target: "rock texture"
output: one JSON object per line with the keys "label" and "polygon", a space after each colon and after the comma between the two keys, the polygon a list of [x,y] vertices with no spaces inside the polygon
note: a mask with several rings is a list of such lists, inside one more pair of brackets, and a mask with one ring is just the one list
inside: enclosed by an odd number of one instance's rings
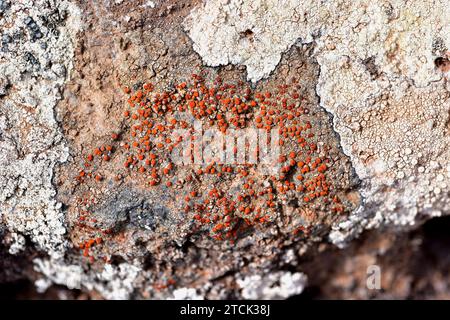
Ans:
{"label": "rock texture", "polygon": [[[96,4],[84,1],[0,1],[0,265],[0,296],[96,299],[283,299],[297,295],[304,298],[448,298],[448,238],[440,226],[448,226],[450,170],[450,95],[448,78],[450,69],[450,8],[444,0],[413,1],[401,0],[379,1],[214,0],[204,1],[104,1]],[[139,130],[125,116],[140,90],[149,91],[152,101],[162,98],[184,104],[185,92],[175,88],[189,80],[201,76],[211,89],[219,80],[231,84],[234,97],[244,91],[235,105],[249,104],[254,91],[265,96],[240,118],[256,124],[262,114],[266,125],[273,125],[268,115],[283,115],[306,132],[302,138],[309,155],[326,160],[318,175],[325,198],[314,199],[293,184],[309,176],[302,161],[288,170],[286,187],[251,169],[251,184],[245,176],[200,176],[197,166],[174,167],[173,183],[152,185],[135,170],[136,163],[122,166],[128,151],[122,151]],[[240,233],[237,227],[234,238],[220,242],[206,223],[200,230],[183,203],[214,198],[209,192],[212,185],[225,193],[240,193],[254,185],[278,190],[270,198],[275,203],[264,221]],[[369,266],[381,267],[381,291],[366,287]],[[238,213],[238,227],[261,201],[257,196],[247,202],[249,213]],[[288,156],[298,149],[286,131],[284,148]],[[203,124],[214,126],[215,110]],[[166,121],[161,113],[155,113],[151,121]],[[277,97],[287,90],[292,103]],[[166,117],[179,117],[178,112],[169,112]],[[24,291],[11,290],[11,283]]]}
{"label": "rock texture", "polygon": [[448,127],[450,98],[448,88],[448,72],[436,66],[437,59],[448,59],[450,10],[444,1],[383,1],[375,3],[364,1],[328,1],[324,3],[312,1],[221,1],[210,1],[191,13],[186,25],[196,50],[207,64],[214,66],[231,63],[246,65],[248,79],[254,81],[267,77],[280,61],[281,54],[296,42],[316,44],[314,54],[321,69],[317,89],[323,107],[333,115],[334,128],[340,136],[343,150],[350,158],[358,176],[362,181],[361,190],[365,204],[347,221],[335,226],[335,232],[331,233],[331,240],[338,245],[365,227],[376,227],[385,222],[402,225],[413,224],[422,216],[437,216],[449,212],[448,184],[449,180]]}
{"label": "rock texture", "polygon": [[[44,1],[28,1],[16,2],[2,1],[2,18],[0,22],[2,33],[2,49],[0,55],[0,73],[2,78],[4,94],[0,104],[0,135],[1,139],[0,168],[0,209],[2,223],[12,232],[18,232],[23,235],[29,236],[32,242],[52,256],[60,256],[64,253],[65,237],[64,217],[61,211],[61,204],[55,201],[56,191],[52,183],[54,166],[68,159],[68,151],[54,114],[56,105],[61,96],[61,89],[68,76],[73,56],[75,35],[79,28],[80,13],[76,6],[68,2],[55,3]],[[13,241],[13,251],[18,251],[22,242],[16,235]]]}

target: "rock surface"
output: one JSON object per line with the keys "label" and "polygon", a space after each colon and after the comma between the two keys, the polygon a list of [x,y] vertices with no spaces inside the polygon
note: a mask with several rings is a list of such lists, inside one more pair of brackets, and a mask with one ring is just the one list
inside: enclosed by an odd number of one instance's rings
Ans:
{"label": "rock surface", "polygon": [[[305,298],[448,298],[448,237],[445,232],[450,208],[450,95],[448,78],[450,69],[450,9],[444,0],[412,1],[288,1],[280,0],[140,1],[106,1],[96,4],[73,0],[55,1],[28,0],[19,2],[0,0],[0,265],[0,296],[14,296],[8,283],[31,282],[17,297],[116,299],[283,299],[296,295]],[[230,169],[217,163],[179,165],[169,159],[168,151],[172,142],[167,132],[182,124],[194,131],[195,119],[208,129],[281,128],[281,176],[273,177],[264,173],[259,165],[236,165]],[[369,271],[374,265],[381,270],[381,289],[368,287]],[[141,126],[149,126],[147,136]]]}

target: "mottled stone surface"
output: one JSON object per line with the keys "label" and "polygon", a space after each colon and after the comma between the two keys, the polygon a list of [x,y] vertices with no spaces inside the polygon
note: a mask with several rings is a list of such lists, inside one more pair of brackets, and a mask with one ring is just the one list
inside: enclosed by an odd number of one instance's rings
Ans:
{"label": "mottled stone surface", "polygon": [[[297,1],[272,0],[148,1],[26,1],[0,1],[0,261],[0,283],[22,283],[25,295],[56,298],[133,299],[283,299],[295,295],[307,298],[448,298],[448,241],[439,225],[448,225],[450,169],[450,94],[449,87],[450,9],[445,1]],[[200,72],[212,83],[217,76],[230,83],[241,83],[261,92],[278,90],[280,86],[293,81],[307,111],[298,120],[312,122],[311,137],[322,155],[329,157],[328,179],[342,206],[340,215],[327,202],[306,203],[295,191],[279,197],[269,225],[254,227],[233,241],[218,241],[197,230],[183,210],[183,200],[193,184],[201,195],[214,186],[237,192],[243,180],[239,177],[227,179],[211,177],[187,183],[196,167],[177,168],[176,178],[183,181],[178,189],[160,185],[150,189],[146,180],[123,168],[122,153],[111,154],[112,159],[93,165],[102,178],[85,182],[76,179],[88,153],[102,145],[112,144],[115,151],[123,147],[122,138],[129,135],[132,127],[123,117],[128,97],[122,90],[125,85],[136,91],[150,81],[160,93]],[[366,287],[367,269],[374,265],[381,267],[382,291]],[[111,141],[111,132],[118,133],[119,138]]]}
{"label": "mottled stone surface", "polygon": [[[383,1],[374,3],[366,1],[329,1],[324,4],[313,1],[219,1],[209,1],[202,7],[192,12],[186,23],[195,48],[208,65],[241,64],[247,66],[248,78],[255,81],[268,76],[278,63],[282,54],[298,40],[303,43],[315,42],[315,56],[321,69],[317,90],[322,106],[333,115],[334,128],[340,136],[342,148],[349,157],[361,181],[364,204],[348,221],[336,226],[336,232],[331,233],[331,240],[338,244],[365,227],[376,227],[382,223],[413,224],[420,215],[433,216],[448,213],[449,149],[448,121],[450,102],[448,87],[448,73],[437,67],[435,61],[440,58],[448,59],[450,10],[444,1]],[[248,29],[253,30],[250,40],[242,35]]]}

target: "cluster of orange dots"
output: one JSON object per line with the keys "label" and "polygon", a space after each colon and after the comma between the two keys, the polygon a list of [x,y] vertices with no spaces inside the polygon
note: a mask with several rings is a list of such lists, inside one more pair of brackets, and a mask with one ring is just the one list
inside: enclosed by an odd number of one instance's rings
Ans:
{"label": "cluster of orange dots", "polygon": [[[149,188],[163,185],[169,189],[185,184],[193,186],[191,190],[184,190],[184,211],[191,216],[196,226],[193,231],[208,230],[213,237],[220,240],[232,239],[251,227],[273,221],[281,201],[288,195],[297,194],[300,201],[312,205],[318,201],[330,205],[332,212],[342,212],[343,208],[326,174],[333,162],[326,157],[327,145],[319,147],[311,122],[306,119],[309,111],[299,91],[299,86],[294,79],[291,84],[281,85],[271,92],[256,92],[244,83],[227,84],[218,78],[208,87],[202,76],[194,74],[190,82],[182,82],[163,92],[155,92],[153,84],[146,84],[134,92],[128,87],[122,89],[128,95],[127,108],[123,112],[123,117],[129,127],[121,133],[111,133],[108,144],[100,146],[87,155],[77,178],[81,182],[91,178],[100,183],[104,178],[101,173],[97,173],[102,163],[113,161],[121,166],[130,175],[135,175],[142,179]],[[196,168],[181,182],[177,174],[181,169],[169,160],[168,153],[178,147],[185,137],[174,138],[171,134],[175,129],[193,130],[192,124],[178,116],[185,113],[226,134],[229,128],[245,128],[251,126],[269,131],[277,127],[280,135],[279,143],[282,152],[275,165],[281,166],[280,175],[266,177],[271,186],[262,183],[254,165],[246,164],[233,166],[214,162]],[[226,182],[240,179],[240,191],[232,193],[226,188],[204,182],[212,175]],[[197,185],[209,185],[209,190],[201,192]],[[98,169],[92,170],[95,162]]]}
{"label": "cluster of orange dots", "polygon": [[[81,197],[77,199],[77,203],[82,209],[78,211],[78,216],[75,225],[79,231],[82,230],[85,234],[89,235],[89,237],[77,245],[78,249],[82,251],[82,256],[88,259],[89,262],[93,263],[95,259],[92,250],[96,247],[100,247],[103,243],[109,236],[113,231],[108,229],[103,230],[96,227],[98,220],[92,217],[91,216],[91,212],[87,209],[97,201],[93,198],[85,197]],[[105,257],[103,259],[106,263],[109,259]]]}

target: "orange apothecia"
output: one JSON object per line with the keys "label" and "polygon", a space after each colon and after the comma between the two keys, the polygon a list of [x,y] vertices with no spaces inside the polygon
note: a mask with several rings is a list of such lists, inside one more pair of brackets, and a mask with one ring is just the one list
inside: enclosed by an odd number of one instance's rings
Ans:
{"label": "orange apothecia", "polygon": [[[315,134],[312,118],[308,116],[308,102],[299,94],[300,90],[298,83],[291,83],[280,86],[275,90],[255,91],[244,83],[233,84],[223,82],[219,77],[209,86],[201,75],[193,74],[191,82],[182,82],[165,91],[158,91],[155,85],[148,83],[134,91],[128,86],[122,89],[128,97],[126,108],[122,113],[126,129],[111,133],[104,144],[94,149],[84,158],[87,165],[78,173],[77,180],[81,182],[90,181],[88,177],[94,177],[95,182],[106,185],[106,174],[102,166],[107,166],[116,176],[119,169],[122,177],[128,176],[149,188],[163,188],[182,193],[183,212],[196,223],[194,231],[206,231],[217,240],[233,240],[251,228],[262,228],[276,219],[281,206],[290,199],[297,199],[299,206],[306,206],[312,210],[321,210],[322,206],[330,204],[330,212],[341,213],[344,209],[335,192],[330,177],[333,160],[327,156],[328,147],[319,141]],[[258,164],[243,164],[231,165],[212,161],[201,166],[190,164],[176,164],[168,160],[171,154],[184,144],[195,146],[195,140],[190,141],[185,137],[174,137],[173,133],[178,129],[194,131],[193,125],[182,115],[186,113],[203,123],[205,127],[215,128],[225,134],[231,129],[257,128],[268,132],[275,128],[281,137],[279,142],[281,153],[272,166],[280,166],[279,175],[266,176],[258,172]],[[295,226],[296,233],[306,228]],[[235,155],[239,150],[235,147],[232,151]]]}

